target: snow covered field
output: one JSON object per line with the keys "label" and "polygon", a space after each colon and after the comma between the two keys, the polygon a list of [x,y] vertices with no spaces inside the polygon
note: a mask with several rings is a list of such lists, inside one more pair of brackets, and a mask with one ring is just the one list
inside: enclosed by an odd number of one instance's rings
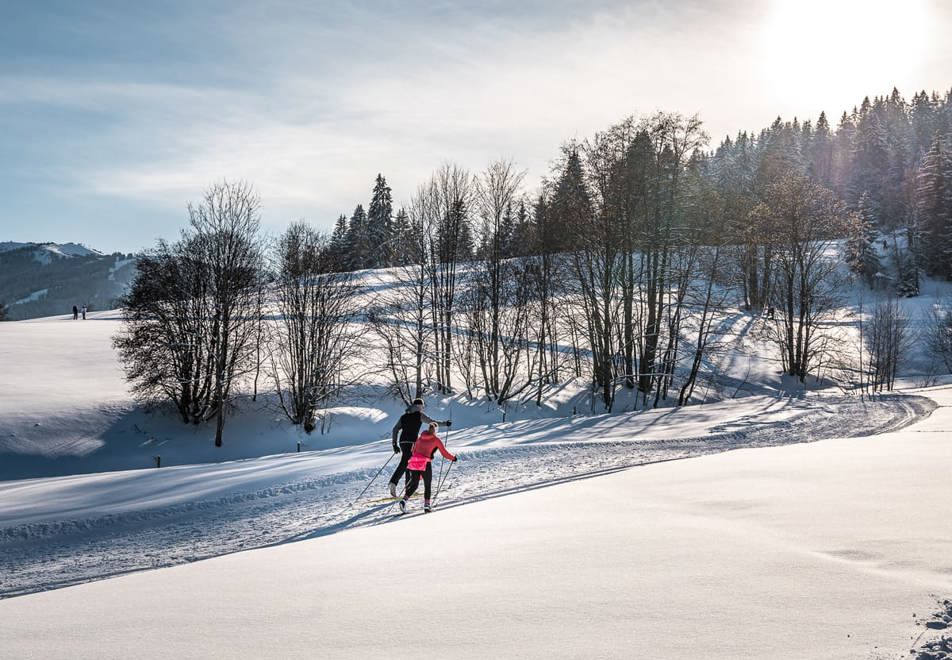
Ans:
{"label": "snow covered field", "polygon": [[[408,592],[414,614],[427,603],[459,631],[446,636],[429,627],[424,647],[439,656],[808,657],[894,657],[908,651],[938,599],[950,595],[948,495],[950,388],[860,399],[835,388],[789,397],[755,317],[738,312],[724,316],[716,333],[731,348],[712,369],[721,387],[709,403],[679,409],[633,410],[623,391],[613,415],[592,415],[584,385],[569,382],[540,409],[533,404],[502,409],[461,398],[430,398],[430,414],[455,419],[447,444],[462,457],[449,474],[435,515],[395,519],[392,503],[381,501],[393,461],[358,504],[348,506],[390,456],[388,430],[401,407],[373,383],[333,409],[329,432],[307,436],[276,414],[266,396],[230,418],[224,448],[215,449],[206,427],[186,427],[168,415],[141,410],[129,396],[109,340],[118,328],[117,314],[103,311],[86,322],[49,319],[0,325],[0,358],[11,377],[0,379],[0,628],[1,656],[307,656],[417,655],[420,650],[392,644],[408,636],[393,619]],[[921,353],[915,350],[906,388],[928,374]],[[922,319],[931,301],[906,301]],[[845,310],[842,333],[853,332]],[[148,469],[159,453],[163,468]]]}
{"label": "snow covered field", "polygon": [[[0,483],[0,598],[134,571],[171,565],[387,521],[397,509],[372,500],[385,496],[386,480],[397,461],[391,461],[371,491],[354,507],[348,506],[391,455],[389,440],[352,447],[231,462]],[[614,471],[626,467],[750,447],[771,446],[848,435],[863,435],[902,427],[932,411],[932,400],[918,397],[885,396],[863,401],[856,397],[821,397],[802,399],[755,397],[701,407],[563,419],[531,420],[462,429],[447,440],[461,457],[441,498],[441,504],[459,504]]]}
{"label": "snow covered field", "polygon": [[[437,657],[894,658],[942,633],[916,624],[929,618],[939,597],[952,591],[952,526],[946,505],[952,464],[952,388],[922,392],[942,406],[923,422],[881,435],[728,452],[681,461],[660,463],[456,507],[466,486],[462,468],[440,511],[380,525],[367,525],[342,533],[0,602],[0,630],[5,652],[15,657],[314,657]],[[460,467],[481,464],[465,449]],[[130,479],[142,472],[97,477]]]}

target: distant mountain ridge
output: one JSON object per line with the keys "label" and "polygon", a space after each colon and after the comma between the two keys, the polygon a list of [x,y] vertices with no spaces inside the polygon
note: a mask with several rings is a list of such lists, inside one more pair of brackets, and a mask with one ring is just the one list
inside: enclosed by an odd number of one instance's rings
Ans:
{"label": "distant mountain ridge", "polygon": [[22,243],[0,241],[0,304],[5,305],[8,320],[17,320],[71,313],[72,307],[86,305],[91,309],[108,309],[116,306],[118,298],[125,293],[135,272],[137,256],[130,254],[115,253],[108,256],[79,243]]}
{"label": "distant mountain ridge", "polygon": [[0,242],[0,253],[21,249],[27,247],[34,247],[48,251],[59,256],[73,257],[78,256],[92,256],[97,255],[102,256],[101,252],[87,247],[81,244],[69,242],[60,244],[52,242],[44,243]]}

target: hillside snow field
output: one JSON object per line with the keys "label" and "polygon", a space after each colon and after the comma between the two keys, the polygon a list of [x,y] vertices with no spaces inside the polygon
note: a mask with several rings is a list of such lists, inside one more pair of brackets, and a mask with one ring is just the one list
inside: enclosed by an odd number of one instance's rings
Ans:
{"label": "hillside snow field", "polygon": [[[736,451],[650,465],[456,506],[449,496],[433,515],[414,513],[332,535],[0,601],[0,633],[4,653],[12,657],[420,657],[434,657],[897,658],[944,632],[924,626],[939,599],[952,593],[952,524],[947,505],[952,467],[952,387],[921,391],[939,406],[930,417],[901,430],[877,435]],[[568,449],[560,460],[571,463],[576,453]]]}

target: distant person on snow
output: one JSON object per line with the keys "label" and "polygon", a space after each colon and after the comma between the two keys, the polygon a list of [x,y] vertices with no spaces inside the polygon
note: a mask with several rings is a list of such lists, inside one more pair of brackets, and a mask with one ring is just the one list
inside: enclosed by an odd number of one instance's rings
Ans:
{"label": "distant person on snow", "polygon": [[82,317],[83,320],[86,320],[87,306],[85,305],[83,305],[81,309]]}
{"label": "distant person on snow", "polygon": [[[412,454],[412,448],[418,437],[423,424],[427,423],[431,424],[438,423],[423,412],[425,405],[423,399],[417,398],[412,403],[407,410],[398,420],[392,430],[392,443],[394,453],[402,453],[400,463],[389,480],[389,490],[392,497],[397,497],[396,487],[400,479],[405,473]],[[447,420],[442,423],[447,427],[451,426],[451,420]],[[409,486],[409,474],[405,481]]]}
{"label": "distant person on snow", "polygon": [[405,514],[408,500],[416,490],[422,477],[424,484],[424,512],[428,514],[431,510],[432,460],[437,450],[448,460],[455,462],[458,458],[449,452],[441,440],[436,434],[438,427],[437,422],[431,422],[425,432],[419,436],[412,448],[412,455],[408,463],[408,471],[410,478],[404,497],[399,502],[400,511]]}
{"label": "distant person on snow", "polygon": [[72,309],[73,315],[73,320],[77,320],[78,319],[79,309],[76,305],[73,305]]}

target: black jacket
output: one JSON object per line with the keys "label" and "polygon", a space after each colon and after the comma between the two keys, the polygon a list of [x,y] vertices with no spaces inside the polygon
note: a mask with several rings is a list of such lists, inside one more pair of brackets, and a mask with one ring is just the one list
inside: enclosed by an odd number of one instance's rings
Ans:
{"label": "black jacket", "polygon": [[419,405],[412,405],[408,409],[397,421],[392,430],[392,443],[397,444],[414,443],[418,437],[423,424],[425,423],[429,424],[435,421],[423,412]]}

